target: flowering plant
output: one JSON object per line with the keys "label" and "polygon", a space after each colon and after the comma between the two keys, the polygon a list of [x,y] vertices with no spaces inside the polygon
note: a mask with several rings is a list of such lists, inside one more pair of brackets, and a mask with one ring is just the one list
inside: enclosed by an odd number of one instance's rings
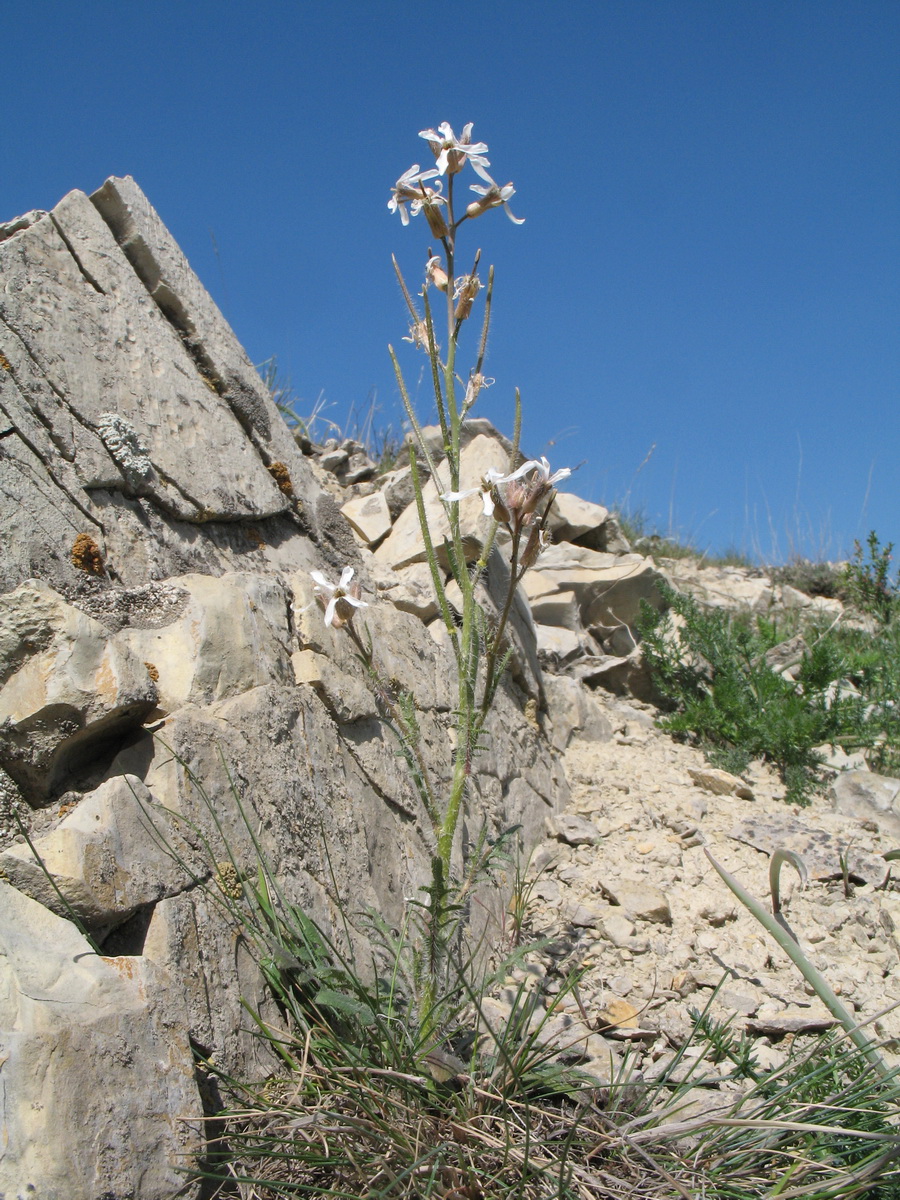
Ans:
{"label": "flowering plant", "polygon": [[[450,532],[442,547],[436,547],[423,499],[420,458],[432,479],[438,478],[434,456],[415,413],[396,354],[389,348],[400,391],[414,435],[409,461],[424,548],[439,609],[457,667],[458,692],[448,795],[439,797],[419,747],[414,697],[397,697],[378,671],[371,637],[361,635],[352,620],[363,603],[352,583],[352,569],[346,567],[337,586],[314,573],[327,623],[349,635],[368,674],[382,712],[397,735],[429,822],[433,839],[431,882],[423,890],[427,899],[415,902],[421,936],[415,969],[417,1017],[423,1042],[433,1044],[440,1034],[442,1005],[447,1001],[446,965],[460,941],[470,890],[489,870],[503,837],[491,843],[485,828],[466,860],[461,854],[457,834],[475,758],[483,742],[485,724],[511,652],[508,625],[516,588],[547,542],[547,517],[555,495],[554,484],[571,473],[565,468],[552,473],[546,458],[522,461],[518,449],[521,409],[517,391],[514,441],[506,472],[492,466],[476,488],[461,488],[461,437],[465,419],[489,381],[483,374],[493,291],[493,268],[484,283],[479,275],[480,249],[468,273],[456,271],[457,235],[463,224],[501,206],[516,225],[523,224],[507,206],[514,190],[511,183],[500,187],[489,175],[488,145],[472,141],[472,123],[466,125],[458,139],[448,122],[420,133],[433,150],[436,166],[424,172],[416,163],[401,175],[393,187],[388,209],[399,214],[404,227],[421,213],[442,251],[427,250],[420,308],[394,259],[394,266],[411,319],[410,341],[427,353],[450,486],[440,495]],[[493,544],[500,528],[507,533],[508,573],[505,594],[494,598],[498,615],[491,615],[478,599],[490,556],[502,552]],[[461,331],[481,298],[485,307],[475,363],[464,379],[458,374],[457,357]],[[479,493],[491,526],[485,538],[474,538],[461,525],[459,500]],[[471,185],[478,198],[457,211],[457,180],[468,166],[486,183]],[[446,351],[439,346],[433,298],[446,308]],[[451,606],[447,588],[454,581],[463,601]]]}

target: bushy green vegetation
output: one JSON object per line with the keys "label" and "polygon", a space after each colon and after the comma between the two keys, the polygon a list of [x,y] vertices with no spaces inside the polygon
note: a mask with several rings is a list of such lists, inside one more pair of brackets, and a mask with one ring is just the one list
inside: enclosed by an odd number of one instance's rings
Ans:
{"label": "bushy green vegetation", "polygon": [[[841,589],[864,620],[843,620],[827,624],[759,618],[742,620],[721,610],[704,608],[694,599],[663,587],[669,611],[661,614],[645,605],[641,625],[644,655],[660,693],[671,710],[660,723],[675,736],[694,739],[707,750],[711,763],[740,774],[754,758],[773,763],[786,784],[788,801],[804,804],[822,780],[823,746],[840,747],[848,752],[862,750],[872,768],[890,771],[900,764],[900,596],[886,574],[891,547],[882,550],[874,533],[868,539],[868,560],[860,546],[840,577]],[[791,663],[773,657],[774,649],[799,632],[801,636]]]}

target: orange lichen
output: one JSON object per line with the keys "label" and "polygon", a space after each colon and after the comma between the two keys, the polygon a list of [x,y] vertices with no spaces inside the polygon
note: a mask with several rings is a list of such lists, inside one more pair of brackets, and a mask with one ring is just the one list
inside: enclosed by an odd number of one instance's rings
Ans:
{"label": "orange lichen", "polygon": [[293,486],[288,469],[284,463],[279,461],[275,461],[268,465],[269,472],[272,476],[280,490],[287,496],[293,496],[294,492]]}
{"label": "orange lichen", "polygon": [[260,549],[264,548],[267,544],[258,530],[254,527],[246,527],[245,534],[247,538],[256,548]]}
{"label": "orange lichen", "polygon": [[0,351],[0,368],[11,372],[12,368],[11,364],[5,355]]}
{"label": "orange lichen", "polygon": [[89,534],[81,533],[76,538],[72,546],[70,554],[71,560],[75,567],[88,573],[96,575],[105,575],[105,570],[101,550],[96,542]]}
{"label": "orange lichen", "polygon": [[147,670],[149,676],[153,682],[158,682],[159,678],[159,669],[151,662],[144,661],[144,664]]}

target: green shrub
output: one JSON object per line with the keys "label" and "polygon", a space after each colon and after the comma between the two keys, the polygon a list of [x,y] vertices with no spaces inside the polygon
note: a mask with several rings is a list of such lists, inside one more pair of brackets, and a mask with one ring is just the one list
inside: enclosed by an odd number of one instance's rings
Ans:
{"label": "green shrub", "polygon": [[[786,785],[788,801],[805,804],[821,781],[822,745],[884,752],[885,727],[896,727],[894,711],[888,703],[900,677],[900,638],[890,662],[871,653],[871,648],[831,631],[812,639],[803,652],[795,682],[769,667],[765,655],[779,640],[775,622],[760,620],[751,628],[721,610],[705,610],[692,598],[663,587],[670,612],[660,614],[645,605],[640,624],[645,658],[660,692],[672,710],[660,723],[676,736],[696,738],[710,753],[711,761],[739,773],[755,757],[773,763]],[[676,632],[671,614],[681,617],[683,626]]]}

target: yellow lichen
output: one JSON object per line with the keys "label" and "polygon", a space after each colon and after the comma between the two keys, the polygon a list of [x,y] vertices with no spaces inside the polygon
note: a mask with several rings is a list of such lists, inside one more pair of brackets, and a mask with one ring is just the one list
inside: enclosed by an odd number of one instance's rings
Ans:
{"label": "yellow lichen", "polygon": [[11,364],[5,355],[0,351],[0,368],[11,372],[12,368]]}
{"label": "yellow lichen", "polygon": [[88,533],[81,533],[75,539],[70,552],[71,561],[76,568],[94,575],[105,575],[105,570],[101,551],[95,540]]}
{"label": "yellow lichen", "polygon": [[293,496],[293,486],[287,466],[283,462],[275,461],[268,465],[269,472],[272,476],[280,490],[287,496]]}
{"label": "yellow lichen", "polygon": [[216,863],[216,880],[223,894],[229,899],[240,900],[243,895],[241,876],[232,861],[221,861]]}

